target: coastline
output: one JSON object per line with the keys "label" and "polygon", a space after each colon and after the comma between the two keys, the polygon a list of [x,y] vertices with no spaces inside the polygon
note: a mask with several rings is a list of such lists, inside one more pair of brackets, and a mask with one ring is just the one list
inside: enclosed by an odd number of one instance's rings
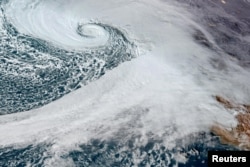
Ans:
{"label": "coastline", "polygon": [[222,144],[226,144],[233,145],[240,148],[241,149],[246,150],[250,150],[250,105],[244,104],[238,104],[230,101],[220,96],[215,96],[216,101],[223,105],[226,109],[230,110],[234,110],[238,112],[236,116],[235,116],[238,122],[236,127],[230,128],[232,129],[227,129],[217,124],[211,127],[211,132],[220,137],[220,140]]}

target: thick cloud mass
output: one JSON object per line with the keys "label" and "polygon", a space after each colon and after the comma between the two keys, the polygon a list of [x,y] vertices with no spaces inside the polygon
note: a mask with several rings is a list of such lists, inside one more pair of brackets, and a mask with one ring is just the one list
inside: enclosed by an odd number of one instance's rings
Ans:
{"label": "thick cloud mass", "polygon": [[[202,3],[188,3],[157,0],[152,1],[146,0],[131,1],[113,0],[58,0],[54,1],[44,0],[11,0],[1,1],[0,26],[1,41],[0,46],[0,99],[0,114],[0,128],[0,139],[0,157],[4,157],[5,161],[0,159],[0,166],[33,165],[66,166],[168,166],[188,164],[202,166],[205,162],[207,149],[234,149],[219,144],[218,139],[209,133],[210,126],[215,123],[219,123],[227,127],[235,126],[234,113],[226,110],[215,101],[213,96],[219,94],[246,104],[250,99],[249,72],[242,60],[228,53],[231,45],[217,37],[220,33],[226,32],[232,40],[236,38],[244,43],[233,42],[237,46],[242,47],[249,44],[249,34],[230,34],[231,30],[219,25],[221,21],[216,16],[221,15],[230,20],[229,13],[218,12],[219,6],[208,7]],[[200,10],[204,11],[204,15],[209,11],[216,11],[212,17],[216,22],[214,32],[206,25],[208,21],[202,21],[203,15],[199,14]],[[7,157],[19,157],[12,161]],[[244,20],[236,19],[243,25]],[[200,161],[195,159],[200,156]]]}

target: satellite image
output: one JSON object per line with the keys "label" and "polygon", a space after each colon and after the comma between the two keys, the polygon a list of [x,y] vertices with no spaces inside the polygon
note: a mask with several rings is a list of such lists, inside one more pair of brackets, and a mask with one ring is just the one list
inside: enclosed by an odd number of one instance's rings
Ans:
{"label": "satellite image", "polygon": [[0,167],[208,167],[208,151],[243,151],[250,150],[250,0],[54,0],[0,0]]}

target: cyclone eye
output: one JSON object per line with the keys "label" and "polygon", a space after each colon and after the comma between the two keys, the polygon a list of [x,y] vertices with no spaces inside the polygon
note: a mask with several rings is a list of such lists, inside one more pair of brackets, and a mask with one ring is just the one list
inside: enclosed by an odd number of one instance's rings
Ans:
{"label": "cyclone eye", "polygon": [[92,24],[85,24],[81,25],[78,25],[77,29],[77,33],[81,36],[87,38],[97,38],[105,35],[105,29],[99,26],[100,25]]}

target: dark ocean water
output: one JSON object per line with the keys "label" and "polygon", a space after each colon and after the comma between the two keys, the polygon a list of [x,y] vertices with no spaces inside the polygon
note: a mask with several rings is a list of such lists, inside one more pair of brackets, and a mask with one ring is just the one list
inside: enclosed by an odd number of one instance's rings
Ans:
{"label": "dark ocean water", "polygon": [[[3,29],[0,33],[1,38],[0,47],[0,115],[26,111],[32,109],[43,106],[87,84],[91,81],[98,79],[105,74],[106,71],[117,67],[120,63],[131,60],[136,57],[136,47],[132,41],[129,41],[125,34],[120,30],[111,26],[99,23],[92,23],[104,28],[110,35],[108,43],[103,47],[91,49],[84,51],[70,51],[65,49],[61,49],[44,40],[20,33],[17,28],[10,23],[5,15],[4,4],[9,2],[0,0],[1,11],[0,16],[3,23]],[[134,136],[129,140],[123,141],[122,138],[112,138],[108,140],[93,139],[86,144],[80,144],[79,149],[66,153],[60,158],[72,160],[76,167],[130,167],[134,166],[143,167],[163,167],[167,166],[192,167],[207,167],[207,150],[239,150],[235,147],[221,144],[218,137],[208,132],[200,132],[200,133],[188,136],[175,142],[180,146],[170,149],[165,147],[161,139],[150,138],[146,144],[139,147],[134,145],[136,139],[140,138],[140,136]],[[247,68],[250,66],[250,43],[245,36],[250,40],[250,2],[246,0],[225,0],[226,4],[218,0],[195,0],[189,1],[177,0],[180,4],[184,6],[189,10],[201,14],[197,19],[211,34],[214,38],[219,48],[214,47],[203,33],[198,31],[193,35],[194,39],[199,43],[210,49],[225,53],[232,57],[237,59],[240,65]],[[45,166],[46,162],[51,156],[48,150],[52,147],[53,143],[46,143],[24,146],[1,146],[0,142],[0,166],[3,167]],[[181,155],[187,158],[186,164],[178,161],[177,155]],[[16,45],[23,49],[17,50]],[[185,140],[192,141],[187,144]],[[28,64],[31,68],[26,68]],[[80,36],[83,33],[78,32]]]}
{"label": "dark ocean water", "polygon": [[[137,147],[134,145],[136,138],[132,138],[126,142],[122,142],[122,139],[111,139],[107,141],[102,141],[98,139],[92,139],[89,143],[80,145],[80,149],[68,153],[62,156],[63,159],[71,159],[74,163],[76,167],[130,167],[134,166],[143,167],[164,167],[168,166],[173,167],[177,165],[180,167],[207,167],[207,151],[233,150],[237,151],[238,149],[234,147],[220,144],[219,138],[209,133],[202,133],[204,132],[192,136],[188,136],[184,139],[176,141],[179,146],[172,149],[165,148],[161,141],[153,139],[141,147]],[[51,157],[50,155],[46,153],[51,146],[45,143],[38,145],[32,145],[22,148],[9,147],[0,149],[0,165],[3,167],[16,166],[21,167],[30,164],[34,166],[44,166],[45,161]],[[177,155],[181,155],[186,157],[187,161],[184,163],[177,161]],[[192,143],[185,144],[187,139],[192,140]]]}

